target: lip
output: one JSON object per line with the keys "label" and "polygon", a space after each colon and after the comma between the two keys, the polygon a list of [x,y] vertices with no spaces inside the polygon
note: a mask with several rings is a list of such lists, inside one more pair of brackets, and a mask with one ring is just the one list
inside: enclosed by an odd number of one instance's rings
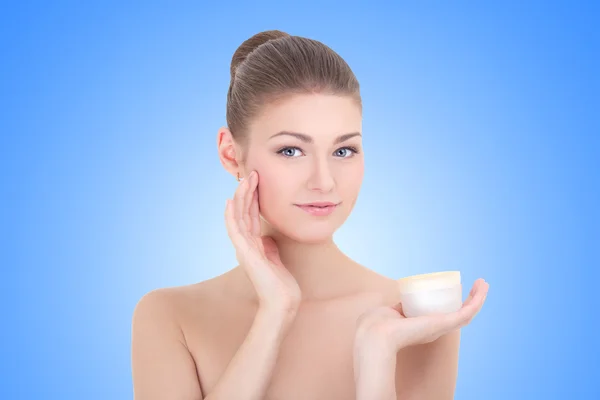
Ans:
{"label": "lip", "polygon": [[315,203],[295,204],[295,205],[304,211],[311,215],[316,216],[327,216],[331,214],[336,208],[341,203],[321,202],[313,202]]}
{"label": "lip", "polygon": [[295,204],[302,207],[303,206],[323,207],[331,206],[335,206],[340,203],[324,202],[311,202],[313,203]]}

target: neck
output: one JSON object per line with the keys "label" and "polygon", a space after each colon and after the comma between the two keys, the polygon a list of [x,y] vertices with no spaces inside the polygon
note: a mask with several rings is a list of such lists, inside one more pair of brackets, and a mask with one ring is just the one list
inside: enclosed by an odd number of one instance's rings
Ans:
{"label": "neck", "polygon": [[304,301],[332,299],[358,291],[356,277],[360,272],[364,272],[363,268],[344,254],[334,242],[332,236],[322,241],[311,243],[299,242],[278,232],[263,220],[262,227],[264,234],[272,237],[277,244],[281,261],[289,272],[294,276],[301,290]]}
{"label": "neck", "polygon": [[[363,288],[367,272],[366,268],[354,262],[340,250],[331,237],[323,241],[312,243],[301,243],[277,232],[272,227],[264,225],[262,230],[263,235],[272,237],[277,245],[281,261],[297,282],[301,290],[303,302],[330,300],[359,293]],[[254,293],[251,283],[245,274],[241,274],[243,282],[244,292],[253,298]]]}
{"label": "neck", "polygon": [[276,237],[275,240],[278,246],[281,261],[289,272],[293,275],[301,289],[304,299],[308,300],[334,297],[342,292],[347,281],[339,278],[344,277],[348,278],[353,270],[353,265],[337,246],[330,237],[327,241],[316,243],[300,243],[285,237]]}

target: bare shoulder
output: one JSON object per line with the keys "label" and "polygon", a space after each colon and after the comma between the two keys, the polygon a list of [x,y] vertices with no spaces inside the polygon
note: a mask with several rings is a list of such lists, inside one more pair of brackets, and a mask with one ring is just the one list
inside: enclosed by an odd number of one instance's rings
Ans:
{"label": "bare shoulder", "polygon": [[397,280],[384,275],[361,264],[357,264],[363,269],[363,273],[360,278],[365,291],[376,292],[382,296],[382,303],[390,305],[396,304],[399,300],[398,284]]}
{"label": "bare shoulder", "polygon": [[[189,332],[190,323],[195,323],[199,331],[206,330],[210,310],[216,307],[213,300],[221,285],[222,278],[217,277],[203,282],[184,286],[155,289],[143,295],[136,305],[133,313],[132,326],[132,369],[135,399],[166,398],[202,398],[202,386],[198,375],[194,349],[195,331]],[[205,318],[197,318],[198,314]]]}
{"label": "bare shoulder", "polygon": [[197,313],[214,306],[215,302],[223,291],[226,273],[197,283],[186,285],[154,289],[143,295],[136,305],[134,312],[134,322],[137,318],[146,317],[153,317],[162,320],[162,322],[169,322],[179,325],[183,324],[188,317],[190,312]]}

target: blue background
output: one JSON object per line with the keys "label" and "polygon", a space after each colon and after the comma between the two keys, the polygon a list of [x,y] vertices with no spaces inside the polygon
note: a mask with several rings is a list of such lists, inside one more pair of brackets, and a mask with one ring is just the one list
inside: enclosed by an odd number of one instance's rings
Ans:
{"label": "blue background", "polygon": [[142,295],[154,288],[189,284],[221,274],[236,264],[223,222],[225,199],[233,193],[237,182],[221,168],[216,151],[216,130],[225,123],[225,104],[231,55],[242,41],[261,30],[278,29],[323,41],[348,61],[361,82],[364,107],[365,182],[355,210],[335,237],[341,248],[360,263],[391,277],[449,269],[461,269],[466,286],[482,276],[492,285],[485,307],[463,334],[456,399],[599,399],[598,293],[600,260],[599,11],[591,2],[519,2],[498,4],[478,2],[376,2],[360,6],[350,2],[286,5],[281,2],[200,4],[178,3],[63,2],[16,2],[2,6],[0,30],[2,135],[1,174],[2,309],[0,399],[131,399],[132,393],[130,362],[130,327],[133,308]]}

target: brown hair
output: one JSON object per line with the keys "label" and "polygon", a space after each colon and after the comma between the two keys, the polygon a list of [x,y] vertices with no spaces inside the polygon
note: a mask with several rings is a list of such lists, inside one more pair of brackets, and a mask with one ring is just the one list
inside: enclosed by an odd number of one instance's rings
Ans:
{"label": "brown hair", "polygon": [[266,104],[278,101],[291,94],[301,94],[320,93],[353,97],[362,110],[359,84],[349,65],[332,49],[320,42],[312,39],[290,35],[277,29],[258,33],[243,42],[233,54],[230,71],[231,79],[227,97],[226,117],[228,126],[234,138],[241,143],[246,143],[249,125],[252,119],[258,115]]}

